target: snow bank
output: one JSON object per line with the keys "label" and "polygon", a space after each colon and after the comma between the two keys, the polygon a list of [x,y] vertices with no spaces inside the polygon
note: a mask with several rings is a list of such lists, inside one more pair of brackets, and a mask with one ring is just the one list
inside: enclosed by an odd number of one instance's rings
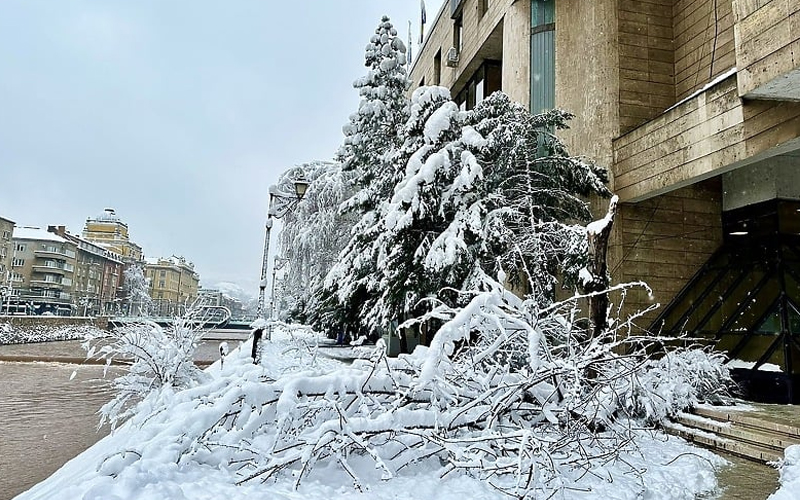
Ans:
{"label": "snow bank", "polygon": [[[114,432],[64,466],[52,476],[16,498],[20,500],[51,499],[114,500],[244,498],[299,499],[361,499],[434,498],[438,500],[499,499],[509,497],[469,474],[446,474],[438,457],[422,458],[394,474],[390,481],[367,455],[347,458],[360,481],[360,492],[353,489],[353,478],[333,461],[320,464],[294,489],[299,470],[290,468],[262,482],[258,480],[246,481],[237,463],[249,450],[264,448],[266,442],[280,437],[282,425],[295,425],[289,412],[263,416],[265,400],[294,397],[296,390],[338,392],[357,379],[353,375],[369,365],[364,362],[350,367],[315,355],[315,336],[308,332],[277,329],[271,342],[264,343],[263,367],[251,364],[249,340],[228,354],[223,368],[218,362],[208,368],[205,383],[177,392],[167,388],[146,398],[141,412]],[[724,461],[707,451],[696,449],[679,439],[657,432],[637,431],[635,435],[638,447],[588,474],[584,470],[574,469],[562,498],[583,499],[609,498],[618,499],[687,500],[716,490],[714,468]],[[226,432],[207,433],[233,410],[239,412],[238,423]],[[263,422],[271,419],[277,423],[264,429]],[[291,408],[289,402],[272,406]],[[262,425],[258,434],[252,426]],[[373,379],[370,384],[383,383]]]}
{"label": "snow bank", "polygon": [[784,458],[780,466],[780,488],[767,499],[769,500],[796,500],[800,494],[800,445],[794,445],[786,448]]}

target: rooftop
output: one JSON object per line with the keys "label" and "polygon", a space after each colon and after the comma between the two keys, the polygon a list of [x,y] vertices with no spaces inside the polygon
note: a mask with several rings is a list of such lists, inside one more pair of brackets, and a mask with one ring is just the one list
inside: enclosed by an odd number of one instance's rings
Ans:
{"label": "rooftop", "polygon": [[60,242],[62,243],[67,242],[67,240],[55,234],[51,233],[44,229],[38,227],[24,226],[18,226],[13,229],[12,239],[36,240]]}

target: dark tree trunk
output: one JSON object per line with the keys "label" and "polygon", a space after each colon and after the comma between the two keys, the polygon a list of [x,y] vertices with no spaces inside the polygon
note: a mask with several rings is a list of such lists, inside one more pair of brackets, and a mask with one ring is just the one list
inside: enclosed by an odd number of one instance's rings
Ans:
{"label": "dark tree trunk", "polygon": [[589,311],[592,324],[592,336],[598,336],[608,327],[608,315],[609,299],[607,293],[597,293],[609,289],[609,280],[607,264],[607,254],[608,244],[617,207],[617,199],[615,195],[610,202],[608,212],[603,220],[606,224],[600,224],[600,220],[587,226],[589,269],[593,279],[584,285],[584,293],[596,293],[589,298]]}

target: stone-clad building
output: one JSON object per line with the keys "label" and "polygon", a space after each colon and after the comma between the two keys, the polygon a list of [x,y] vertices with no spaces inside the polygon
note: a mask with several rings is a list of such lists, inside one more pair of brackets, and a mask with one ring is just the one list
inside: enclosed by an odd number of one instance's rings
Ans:
{"label": "stone-clad building", "polygon": [[713,340],[738,361],[739,375],[757,392],[762,388],[777,399],[800,401],[800,322],[800,58],[800,1],[786,0],[448,0],[443,3],[409,72],[414,86],[439,83],[447,88],[465,109],[499,88],[534,112],[557,107],[576,113],[570,129],[560,134],[574,154],[590,156],[611,169],[611,187],[621,202],[610,249],[610,267],[615,282],[646,280],[653,290],[628,294],[626,310],[642,309],[656,302],[666,306],[646,317],[641,324],[673,333],[684,331]]}

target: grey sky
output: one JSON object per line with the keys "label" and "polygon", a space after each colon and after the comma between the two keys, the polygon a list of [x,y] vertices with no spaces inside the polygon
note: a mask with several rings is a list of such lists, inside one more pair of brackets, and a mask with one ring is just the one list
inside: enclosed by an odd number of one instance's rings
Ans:
{"label": "grey sky", "polygon": [[[310,160],[331,158],[341,141],[341,127],[359,103],[351,82],[364,73],[363,49],[383,13],[389,15],[405,41],[410,19],[416,43],[420,4],[418,0],[217,1],[119,0],[70,1],[4,0],[0,4],[0,214],[22,225],[65,224],[72,233],[80,233],[86,217],[98,215],[105,207],[114,207],[148,257],[183,255],[195,263],[205,285],[228,280],[256,289],[260,265],[267,189],[287,167]],[[441,2],[427,1],[429,23]]]}

